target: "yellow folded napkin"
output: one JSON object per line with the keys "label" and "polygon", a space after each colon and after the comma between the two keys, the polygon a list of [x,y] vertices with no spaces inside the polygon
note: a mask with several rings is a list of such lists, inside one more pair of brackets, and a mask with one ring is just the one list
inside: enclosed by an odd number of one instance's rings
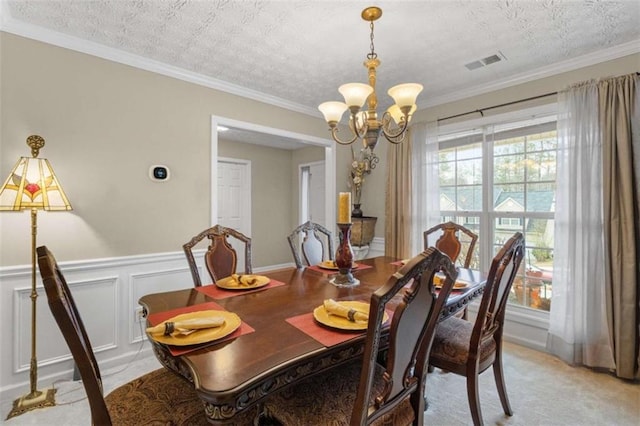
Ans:
{"label": "yellow folded napkin", "polygon": [[174,336],[181,335],[187,335],[201,329],[220,327],[224,325],[225,321],[223,317],[212,316],[208,317],[188,319],[175,322],[167,321],[153,327],[146,328],[146,332],[152,335]]}
{"label": "yellow folded napkin", "polygon": [[361,321],[368,321],[368,313],[364,313],[356,310],[347,306],[341,304],[332,299],[326,299],[323,304],[326,311],[330,314],[342,317],[347,319],[352,322]]}
{"label": "yellow folded napkin", "polygon": [[258,282],[258,278],[255,276],[241,275],[237,274],[233,274],[232,273],[231,278],[233,282],[234,283],[239,286],[249,286],[254,285]]}

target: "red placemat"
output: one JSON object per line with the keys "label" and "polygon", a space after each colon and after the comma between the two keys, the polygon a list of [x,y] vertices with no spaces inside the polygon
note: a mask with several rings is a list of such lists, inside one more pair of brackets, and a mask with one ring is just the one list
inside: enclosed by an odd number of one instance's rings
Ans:
{"label": "red placemat", "polygon": [[[344,331],[323,326],[316,322],[313,316],[313,313],[306,313],[286,319],[286,322],[297,328],[317,341],[326,347],[330,347],[354,338],[366,333],[366,330],[358,331]],[[393,315],[393,311],[385,310],[389,316],[389,319],[384,326],[388,326],[391,322]]]}
{"label": "red placemat", "polygon": [[[150,325],[154,326],[175,316],[186,313],[207,310],[218,310],[227,311],[215,302],[207,302],[201,304],[193,305],[161,312],[150,314],[147,319]],[[178,356],[213,345],[221,343],[255,331],[255,329],[242,321],[240,327],[230,334],[220,339],[201,344],[185,346],[165,345],[173,356]]]}
{"label": "red placemat", "polygon": [[[307,266],[307,268],[321,273],[327,275],[331,275],[336,274],[340,271],[336,270],[332,270],[321,268],[317,265],[309,265],[311,266]],[[357,268],[351,270],[353,271],[351,272],[355,272],[367,269],[372,268],[372,266],[364,264],[358,264]]]}
{"label": "red placemat", "polygon": [[248,294],[268,289],[285,285],[285,283],[283,282],[271,279],[269,283],[262,287],[251,290],[228,290],[218,287],[214,284],[198,287],[194,288],[198,291],[214,299],[219,300],[240,295]]}
{"label": "red placemat", "polygon": [[286,319],[286,321],[314,339],[326,347],[330,347],[343,342],[354,338],[360,336],[366,332],[366,330],[351,332],[335,330],[319,325],[315,320],[312,313],[307,313]]}

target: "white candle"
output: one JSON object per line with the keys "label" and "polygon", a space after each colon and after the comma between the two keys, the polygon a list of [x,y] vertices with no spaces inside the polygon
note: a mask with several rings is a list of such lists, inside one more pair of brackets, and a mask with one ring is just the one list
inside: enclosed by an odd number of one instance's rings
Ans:
{"label": "white candle", "polygon": [[351,223],[351,192],[339,192],[338,211],[338,223]]}

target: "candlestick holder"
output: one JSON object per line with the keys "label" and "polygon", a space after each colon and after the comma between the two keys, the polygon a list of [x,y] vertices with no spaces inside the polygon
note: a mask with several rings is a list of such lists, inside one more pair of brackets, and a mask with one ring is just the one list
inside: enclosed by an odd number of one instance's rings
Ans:
{"label": "candlestick holder", "polygon": [[353,252],[350,239],[352,223],[336,223],[340,231],[339,236],[339,242],[335,258],[335,263],[338,268],[338,273],[329,281],[334,285],[338,287],[351,287],[359,285],[360,281],[354,277],[352,273],[353,265]]}

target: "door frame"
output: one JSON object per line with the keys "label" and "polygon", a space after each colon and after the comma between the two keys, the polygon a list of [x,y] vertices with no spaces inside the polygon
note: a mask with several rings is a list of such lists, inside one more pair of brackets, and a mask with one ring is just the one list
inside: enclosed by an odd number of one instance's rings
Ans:
{"label": "door frame", "polygon": [[335,221],[331,219],[336,217],[336,148],[332,140],[270,127],[219,116],[211,115],[211,122],[211,209],[210,213],[211,225],[213,226],[217,218],[218,205],[217,200],[217,172],[218,150],[218,126],[230,127],[273,135],[296,139],[313,146],[319,146],[324,148],[325,154],[325,222],[324,226],[332,230],[335,226]]}

